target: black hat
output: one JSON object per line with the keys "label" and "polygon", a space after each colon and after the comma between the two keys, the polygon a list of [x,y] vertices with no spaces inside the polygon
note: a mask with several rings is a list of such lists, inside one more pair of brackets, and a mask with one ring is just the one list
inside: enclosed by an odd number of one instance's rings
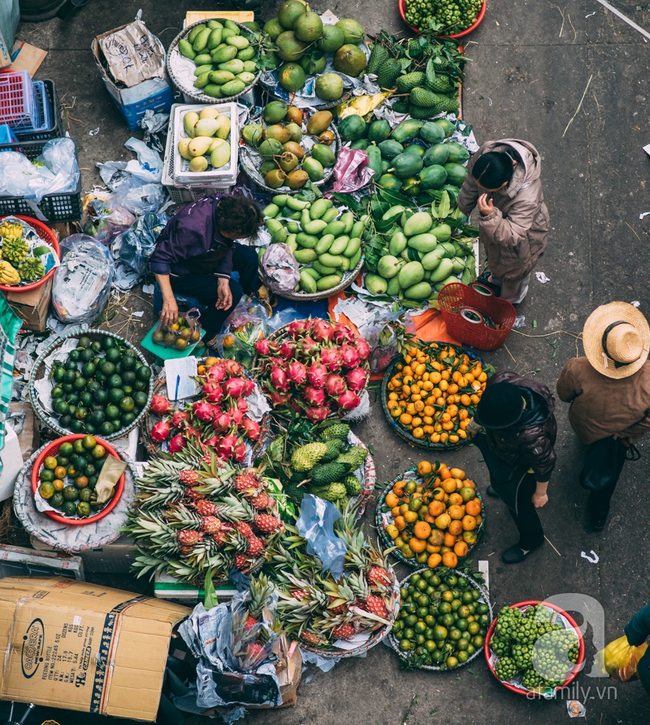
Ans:
{"label": "black hat", "polygon": [[474,419],[478,424],[490,429],[502,429],[512,426],[520,420],[524,411],[524,400],[518,387],[508,382],[502,382],[487,386],[482,396]]}

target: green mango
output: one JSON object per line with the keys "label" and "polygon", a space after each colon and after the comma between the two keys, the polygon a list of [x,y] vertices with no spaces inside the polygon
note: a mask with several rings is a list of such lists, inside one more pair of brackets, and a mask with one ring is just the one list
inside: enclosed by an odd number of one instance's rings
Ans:
{"label": "green mango", "polygon": [[312,262],[316,260],[319,256],[314,249],[308,249],[295,250],[294,255],[295,259],[301,264],[307,264]]}
{"label": "green mango", "polygon": [[193,27],[190,31],[187,37],[187,41],[192,44],[195,40],[199,33],[204,30],[207,26],[204,24],[200,24]]}
{"label": "green mango", "polygon": [[312,220],[320,219],[324,215],[328,208],[332,207],[332,203],[329,199],[320,198],[315,201],[311,206],[309,210],[309,215]]}
{"label": "green mango", "polygon": [[448,242],[451,238],[452,230],[450,226],[446,224],[441,224],[432,229],[431,230],[431,234],[435,235],[439,242]]}
{"label": "green mango", "polygon": [[381,295],[387,292],[388,285],[385,279],[378,275],[369,272],[365,274],[364,283],[367,290],[374,295]]}
{"label": "green mango", "polygon": [[335,256],[339,256],[343,254],[343,253],[347,247],[349,241],[349,237],[344,235],[337,238],[335,240],[329,249],[328,253]]}
{"label": "green mango", "polygon": [[401,288],[399,284],[399,277],[395,276],[388,282],[387,293],[388,295],[395,296],[400,292]]}
{"label": "green mango", "polygon": [[426,254],[434,250],[438,243],[438,240],[434,234],[428,233],[424,233],[413,236],[408,239],[408,246],[417,251]]}
{"label": "green mango", "polygon": [[223,97],[231,96],[236,95],[240,93],[245,89],[246,85],[244,82],[238,79],[234,79],[221,86],[221,92]]}
{"label": "green mango", "polygon": [[202,89],[203,94],[207,95],[214,98],[221,98],[222,96],[221,90],[221,86],[214,84],[209,84]]}
{"label": "green mango", "polygon": [[340,236],[345,233],[346,224],[340,220],[336,220],[338,221],[333,221],[328,224],[323,233],[323,235],[328,234],[332,234],[336,237]]}
{"label": "green mango", "polygon": [[300,286],[305,292],[309,294],[315,294],[318,290],[316,280],[308,273],[307,269],[301,269],[300,272]]}
{"label": "green mango", "polygon": [[443,258],[433,272],[431,276],[431,281],[434,283],[438,283],[445,279],[452,273],[453,269],[453,264],[452,260],[447,258]]}
{"label": "green mango", "polygon": [[311,154],[323,167],[331,167],[335,164],[336,158],[333,150],[328,146],[324,144],[316,144],[312,147]]}
{"label": "green mango", "polygon": [[334,274],[337,270],[333,267],[328,267],[323,264],[318,260],[314,261],[312,266],[318,271],[321,275],[326,276]]}
{"label": "green mango", "polygon": [[407,244],[407,239],[403,232],[396,232],[392,237],[389,245],[389,249],[390,255],[397,256],[406,248]]}
{"label": "green mango", "polygon": [[222,28],[218,28],[212,29],[208,41],[207,46],[210,51],[216,48],[221,44],[222,40]]}
{"label": "green mango", "polygon": [[194,61],[197,66],[201,65],[205,65],[212,64],[212,59],[211,55],[207,54],[201,54],[195,56]]}
{"label": "green mango", "polygon": [[192,47],[191,43],[187,40],[183,39],[180,40],[178,45],[180,53],[184,56],[190,59],[194,59],[196,56],[196,54]]}
{"label": "green mango", "polygon": [[231,72],[227,70],[221,70],[213,71],[209,73],[209,78],[211,83],[218,85],[223,85],[231,81],[235,80],[235,75]]}
{"label": "green mango", "polygon": [[317,243],[319,242],[319,238],[315,236],[302,232],[297,235],[297,240],[299,244],[303,247],[312,249],[316,247]]}
{"label": "green mango", "polygon": [[237,54],[237,49],[232,46],[225,46],[214,51],[211,56],[211,60],[215,63],[219,64],[227,62],[234,59]]}
{"label": "green mango", "polygon": [[412,261],[402,267],[399,272],[399,282],[402,289],[406,289],[422,281],[424,277],[424,268],[420,262]]}
{"label": "green mango", "polygon": [[197,53],[199,53],[207,47],[208,41],[212,30],[206,27],[197,34],[195,39],[192,44],[193,50]]}
{"label": "green mango", "polygon": [[344,264],[344,257],[336,255],[332,255],[328,253],[324,253],[323,255],[320,255],[318,261],[327,267],[338,269]]}
{"label": "green mango", "polygon": [[430,214],[426,212],[415,212],[406,222],[403,226],[403,232],[408,237],[425,233],[429,231],[433,225],[433,220]]}
{"label": "green mango", "polygon": [[445,251],[443,247],[439,247],[424,255],[421,261],[422,265],[427,272],[429,272],[436,269],[445,255]]}
{"label": "green mango", "polygon": [[343,250],[343,255],[348,258],[353,258],[357,254],[361,247],[361,239],[357,237],[355,238],[350,238],[350,239],[344,251]]}
{"label": "green mango", "polygon": [[321,218],[328,223],[328,224],[336,219],[338,215],[338,209],[331,207],[333,208],[329,208]]}
{"label": "green mango", "polygon": [[341,276],[336,274],[325,276],[318,280],[316,284],[319,291],[325,291],[337,286],[341,281]]}
{"label": "green mango", "polygon": [[322,237],[316,246],[315,249],[318,255],[328,252],[330,248],[335,240],[334,235],[329,234]]}
{"label": "green mango", "polygon": [[354,224],[354,214],[350,211],[346,211],[341,217],[340,221],[345,225],[343,234],[349,234]]}
{"label": "green mango", "polygon": [[404,298],[411,300],[418,300],[416,301],[427,299],[431,296],[432,290],[431,284],[426,281],[420,281],[420,282],[412,285],[404,290]]}

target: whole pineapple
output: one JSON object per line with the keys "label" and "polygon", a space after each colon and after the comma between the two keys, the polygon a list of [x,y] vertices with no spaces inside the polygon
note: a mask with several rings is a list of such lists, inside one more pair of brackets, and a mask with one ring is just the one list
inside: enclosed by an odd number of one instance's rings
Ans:
{"label": "whole pineapple", "polygon": [[27,281],[33,281],[42,278],[45,273],[44,267],[40,260],[39,260],[34,257],[29,256],[24,258],[19,265],[18,270],[22,280]]}

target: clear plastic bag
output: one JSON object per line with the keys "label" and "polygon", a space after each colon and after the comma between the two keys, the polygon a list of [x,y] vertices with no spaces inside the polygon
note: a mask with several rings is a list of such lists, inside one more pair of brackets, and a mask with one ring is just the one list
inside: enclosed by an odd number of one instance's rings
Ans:
{"label": "clear plastic bag", "polygon": [[296,523],[296,527],[302,537],[307,540],[307,553],[316,555],[322,563],[322,571],[329,570],[334,578],[338,580],[343,572],[345,554],[347,550],[345,543],[334,534],[333,525],[342,515],[334,504],[311,494],[306,494],[303,498],[300,515]]}
{"label": "clear plastic bag", "polygon": [[131,212],[120,204],[117,196],[109,192],[95,192],[86,195],[83,200],[83,214],[81,222],[83,232],[108,246],[119,234],[129,229],[136,219]]}
{"label": "clear plastic bag", "polygon": [[255,355],[255,343],[265,337],[269,332],[268,322],[269,318],[265,307],[258,301],[248,296],[244,296],[233,311],[226,321],[223,332],[217,339],[217,347],[221,357],[235,359],[246,367],[250,367]]}
{"label": "clear plastic bag", "polygon": [[52,292],[52,303],[55,313],[59,320],[66,323],[90,323],[102,312],[107,303],[115,270],[109,250],[94,238],[81,234],[75,234],[66,238],[60,243],[61,255],[61,263],[54,274]]}
{"label": "clear plastic bag", "polygon": [[263,256],[261,265],[260,274],[264,283],[271,292],[278,294],[293,292],[298,284],[300,279],[298,264],[288,246],[282,243],[277,243],[269,246]]}
{"label": "clear plastic bag", "polygon": [[149,272],[149,260],[154,250],[158,237],[170,218],[165,214],[146,213],[135,221],[128,231],[123,232],[115,241],[115,245],[119,244],[119,258],[131,269],[143,276]]}
{"label": "clear plastic bag", "polygon": [[415,323],[410,316],[400,320],[398,314],[389,313],[381,317],[371,327],[363,329],[363,337],[372,348],[369,361],[371,373],[382,372],[387,368],[394,357],[399,354],[399,340],[406,335],[414,335],[416,331]]}
{"label": "clear plastic bag", "polygon": [[154,333],[152,338],[154,343],[179,350],[185,350],[190,345],[194,344],[200,340],[202,327],[199,321],[201,312],[197,308],[193,308],[185,312],[179,312],[177,320],[172,327],[168,327],[160,320]]}
{"label": "clear plastic bag", "polygon": [[75,142],[69,137],[51,139],[45,145],[41,154],[36,161],[41,162],[50,170],[55,177],[47,190],[47,194],[69,193],[77,190],[80,179],[80,173],[77,160]]}

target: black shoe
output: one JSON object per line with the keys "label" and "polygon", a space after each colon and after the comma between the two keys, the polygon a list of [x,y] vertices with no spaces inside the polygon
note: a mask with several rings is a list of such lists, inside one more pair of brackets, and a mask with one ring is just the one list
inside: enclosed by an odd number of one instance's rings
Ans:
{"label": "black shoe", "polygon": [[491,289],[495,296],[500,297],[501,291],[501,286],[494,283],[490,281],[491,273],[489,270],[485,270],[477,279],[476,281],[481,284]]}
{"label": "black shoe", "polygon": [[502,555],[502,561],[507,564],[514,564],[522,562],[530,553],[540,547],[535,547],[531,550],[525,551],[518,545],[513,545],[504,551]]}
{"label": "black shoe", "polygon": [[498,498],[499,496],[496,491],[493,487],[492,485],[489,485],[486,492],[489,496],[493,497]]}
{"label": "black shoe", "polygon": [[589,522],[591,530],[595,532],[602,532],[605,526],[609,512],[601,513],[596,513],[592,512],[589,518]]}

